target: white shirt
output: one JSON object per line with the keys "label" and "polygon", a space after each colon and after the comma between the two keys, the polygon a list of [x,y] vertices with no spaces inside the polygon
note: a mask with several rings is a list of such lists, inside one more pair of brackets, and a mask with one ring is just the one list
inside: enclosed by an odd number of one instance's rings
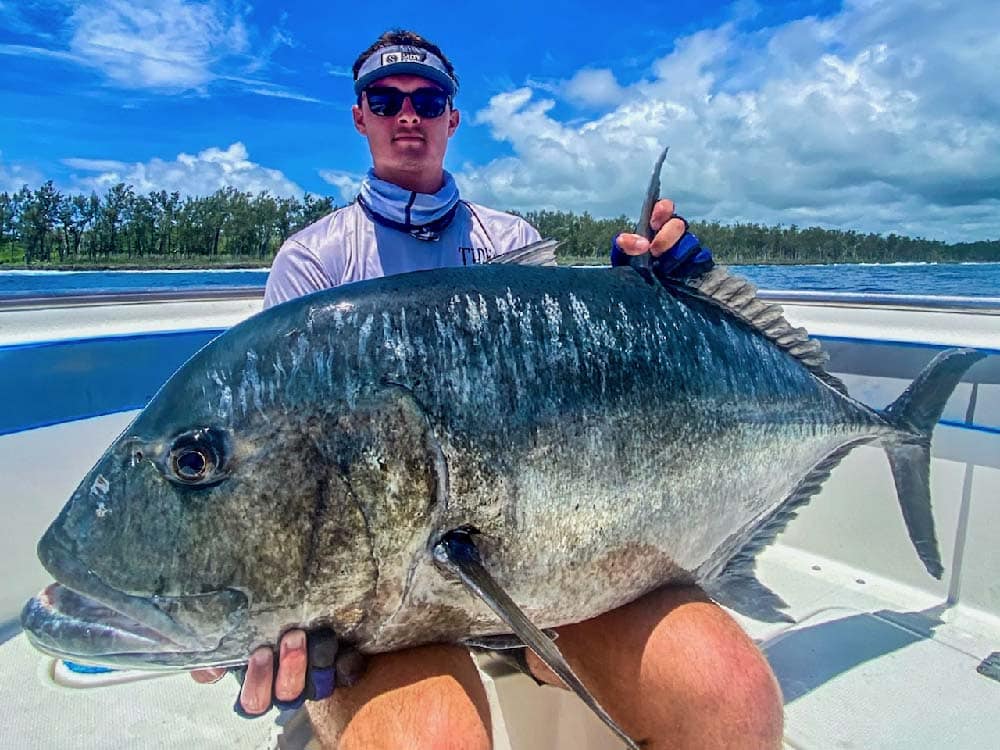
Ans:
{"label": "white shirt", "polygon": [[268,276],[264,304],[266,308],[306,294],[360,280],[413,271],[475,264],[520,248],[541,239],[537,230],[520,217],[463,201],[459,205],[454,219],[437,240],[426,241],[373,222],[356,202],[335,211],[292,236],[279,249]]}

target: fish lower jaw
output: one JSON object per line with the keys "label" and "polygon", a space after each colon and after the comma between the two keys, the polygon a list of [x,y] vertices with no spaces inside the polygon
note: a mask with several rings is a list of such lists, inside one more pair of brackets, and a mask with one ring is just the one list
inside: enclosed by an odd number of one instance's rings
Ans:
{"label": "fish lower jaw", "polygon": [[[218,646],[214,649],[187,649],[153,630],[104,608],[98,603],[82,617],[80,613],[72,614],[58,610],[65,597],[79,597],[77,593],[54,583],[27,603],[22,612],[22,625],[30,643],[38,650],[52,657],[66,659],[85,664],[123,669],[162,670],[167,671],[196,669],[202,667],[226,667],[244,664],[247,658],[245,644],[231,643],[225,648]],[[94,621],[94,617],[107,617],[106,621]]]}
{"label": "fish lower jaw", "polygon": [[38,650],[55,657],[104,666],[149,669],[188,669],[203,665],[221,666],[246,662],[244,648],[230,642],[225,653],[221,647],[223,636],[183,642],[100,601],[58,583],[53,583],[25,604],[21,616],[22,626],[30,641]]}
{"label": "fish lower jaw", "polygon": [[[48,614],[61,624],[76,623],[85,629],[99,630],[103,623],[111,622],[114,628],[130,636],[134,635],[187,652],[209,651],[217,647],[224,637],[235,628],[249,606],[248,596],[238,589],[228,588],[197,594],[174,596],[147,595],[128,593],[110,585],[73,555],[51,528],[39,545],[39,559],[57,581],[36,598],[43,604],[49,604]],[[210,630],[203,627],[207,619],[217,625]],[[73,635],[80,635],[70,626]]]}

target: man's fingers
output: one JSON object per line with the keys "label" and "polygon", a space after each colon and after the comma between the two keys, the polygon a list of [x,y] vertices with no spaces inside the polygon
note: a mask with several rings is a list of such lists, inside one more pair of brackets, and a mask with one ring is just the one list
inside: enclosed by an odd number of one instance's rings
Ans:
{"label": "man's fingers", "polygon": [[673,217],[675,212],[675,205],[673,201],[669,199],[660,199],[654,205],[650,219],[650,226],[655,231],[659,231],[667,221]]}
{"label": "man's fingers", "polygon": [[195,670],[190,673],[192,678],[197,682],[201,684],[210,684],[218,681],[229,671],[225,668],[205,668],[207,669]]}
{"label": "man's fingers", "polygon": [[655,257],[662,255],[665,251],[673,247],[681,238],[686,230],[686,225],[683,219],[674,217],[670,219],[658,232],[649,246],[650,253]]}
{"label": "man's fingers", "polygon": [[622,233],[617,236],[615,241],[620,249],[627,255],[641,255],[645,253],[649,250],[650,244],[648,240],[638,234]]}
{"label": "man's fingers", "polygon": [[240,696],[240,702],[245,712],[254,715],[263,713],[270,709],[272,698],[273,664],[273,655],[271,649],[267,647],[261,647],[253,652],[247,665],[247,669]]}
{"label": "man's fingers", "polygon": [[279,701],[293,701],[298,698],[304,689],[308,659],[306,647],[306,633],[301,630],[292,630],[284,635],[280,643],[280,652],[274,694]]}
{"label": "man's fingers", "polygon": [[655,203],[650,219],[650,227],[657,233],[651,242],[639,234],[624,233],[617,235],[616,242],[619,248],[627,255],[641,255],[649,251],[654,256],[658,256],[675,244],[683,234],[686,228],[684,220],[674,217],[675,205],[671,199],[661,199]]}

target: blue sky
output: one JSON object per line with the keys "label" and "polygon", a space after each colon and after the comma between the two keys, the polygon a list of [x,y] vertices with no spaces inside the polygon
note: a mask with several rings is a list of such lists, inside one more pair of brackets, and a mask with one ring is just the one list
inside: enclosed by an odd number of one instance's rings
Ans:
{"label": "blue sky", "polygon": [[456,66],[462,85],[457,102],[464,119],[446,158],[466,197],[500,208],[588,210],[600,216],[636,213],[659,144],[672,145],[662,188],[689,218],[828,226],[960,240],[1000,238],[1000,3],[977,0],[951,4],[915,0],[781,3],[509,3],[488,5],[307,2],[216,0],[0,0],[0,191],[52,179],[63,191],[102,189],[116,181],[191,194],[208,194],[223,185],[295,195],[308,191],[349,201],[370,161],[365,143],[350,126],[350,67],[358,53],[386,28],[409,27],[438,43]]}

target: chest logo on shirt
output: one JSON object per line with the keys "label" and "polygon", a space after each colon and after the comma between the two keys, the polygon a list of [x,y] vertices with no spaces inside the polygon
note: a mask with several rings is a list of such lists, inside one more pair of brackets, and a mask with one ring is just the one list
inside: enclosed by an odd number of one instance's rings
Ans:
{"label": "chest logo on shirt", "polygon": [[494,253],[491,248],[481,247],[466,247],[460,246],[458,249],[462,258],[462,265],[465,266],[473,264],[478,264],[487,262],[494,257]]}

